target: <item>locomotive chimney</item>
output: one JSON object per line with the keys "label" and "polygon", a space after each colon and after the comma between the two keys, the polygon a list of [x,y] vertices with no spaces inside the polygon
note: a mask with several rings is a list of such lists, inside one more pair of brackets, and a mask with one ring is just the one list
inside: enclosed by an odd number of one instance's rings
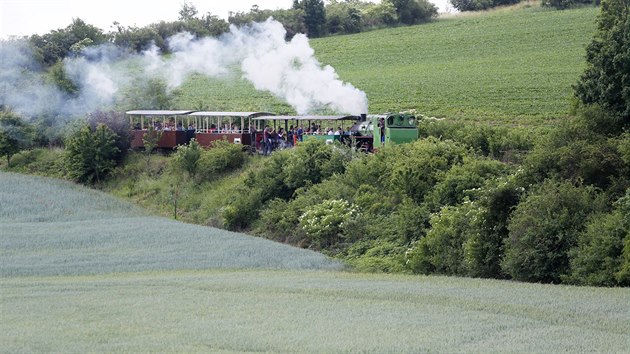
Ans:
{"label": "locomotive chimney", "polygon": [[365,122],[367,119],[367,114],[364,113],[360,115],[361,119],[360,117],[360,121]]}

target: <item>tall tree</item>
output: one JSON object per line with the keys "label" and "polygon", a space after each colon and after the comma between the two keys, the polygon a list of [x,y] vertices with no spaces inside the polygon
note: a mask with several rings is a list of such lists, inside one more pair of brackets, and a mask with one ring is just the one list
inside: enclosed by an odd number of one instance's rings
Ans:
{"label": "tall tree", "polygon": [[304,12],[304,21],[307,32],[310,37],[319,37],[325,35],[326,23],[326,14],[323,0],[301,0],[303,1],[294,0],[293,7],[295,9],[302,9]]}
{"label": "tall tree", "polygon": [[601,4],[601,10],[598,20],[598,28],[593,40],[587,49],[587,68],[574,88],[576,96],[586,105],[597,104],[609,113],[619,116],[620,127],[630,127],[630,0],[603,0]]}

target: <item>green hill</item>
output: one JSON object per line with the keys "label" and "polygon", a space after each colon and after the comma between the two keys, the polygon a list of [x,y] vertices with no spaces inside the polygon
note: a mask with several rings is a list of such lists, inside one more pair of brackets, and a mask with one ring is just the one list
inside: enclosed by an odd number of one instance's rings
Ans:
{"label": "green hill", "polygon": [[[342,79],[365,91],[369,99],[370,113],[415,109],[426,115],[495,123],[544,124],[567,115],[570,107],[571,85],[576,83],[585,66],[585,47],[592,39],[598,9],[591,7],[564,11],[548,10],[536,6],[522,9],[507,9],[457,16],[422,25],[379,30],[353,35],[322,38],[311,41],[316,56],[323,64],[332,65]],[[176,100],[176,106],[180,107],[224,110],[267,110],[282,112],[291,109],[267,93],[257,92],[247,83],[234,77],[227,80],[213,80],[195,76],[183,86]]]}
{"label": "green hill", "polygon": [[321,254],[262,239],[217,229],[186,224],[162,218],[151,217],[135,207],[105,194],[58,180],[0,172],[0,239],[2,266],[0,272],[1,276],[90,274],[183,269],[249,268],[284,269],[338,269],[342,266],[337,262],[328,259]]}

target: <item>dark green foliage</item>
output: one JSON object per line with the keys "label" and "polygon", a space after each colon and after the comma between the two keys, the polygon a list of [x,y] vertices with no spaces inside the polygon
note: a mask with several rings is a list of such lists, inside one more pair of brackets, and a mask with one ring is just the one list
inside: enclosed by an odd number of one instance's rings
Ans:
{"label": "dark green foliage", "polygon": [[558,9],[567,9],[590,4],[599,4],[599,0],[543,0],[542,6],[547,7],[552,7]]}
{"label": "dark green foliage", "polygon": [[73,95],[78,93],[79,89],[72,80],[68,78],[65,72],[64,66],[64,62],[60,60],[51,66],[50,71],[49,69],[51,79],[60,90],[68,94]]}
{"label": "dark green foliage", "polygon": [[[242,150],[242,146],[238,144],[233,144],[223,141],[215,141],[210,149],[206,150],[201,150],[199,146],[196,142],[185,150],[188,155],[190,167],[186,170],[195,170],[192,165],[194,161],[198,161],[196,165],[196,170],[200,179],[210,181],[221,174],[232,171],[241,167],[245,161],[245,155]],[[191,148],[194,144],[195,148]]]}
{"label": "dark green foliage", "polygon": [[299,9],[304,11],[304,22],[308,35],[313,38],[323,36],[326,32],[326,12],[323,0],[295,0],[293,4],[293,9]]}
{"label": "dark green foliage", "polygon": [[116,165],[116,157],[119,153],[116,143],[116,135],[113,131],[103,124],[98,124],[94,131],[86,124],[66,141],[66,153],[65,160],[69,177],[78,182],[88,184],[99,183],[111,172]]}
{"label": "dark green foliage", "polygon": [[465,198],[472,199],[476,189],[482,187],[487,181],[492,180],[507,173],[509,168],[506,165],[494,160],[490,160],[473,158],[466,158],[462,164],[454,165],[450,170],[441,173],[440,180],[433,188],[426,201],[436,210],[443,206],[450,205],[456,205],[462,203]]}
{"label": "dark green foliage", "polygon": [[348,33],[356,33],[361,31],[363,23],[362,13],[357,4],[348,2],[338,2],[334,1],[327,5],[326,10],[326,26],[329,34]]}
{"label": "dark green foliage", "polygon": [[630,0],[603,0],[601,6],[601,12],[598,19],[598,29],[592,42],[587,49],[587,68],[574,88],[576,96],[585,104],[598,104],[606,111],[620,116],[619,126],[630,127]]}
{"label": "dark green foliage", "polygon": [[548,178],[556,178],[568,180],[607,189],[617,180],[621,178],[621,174],[627,166],[621,158],[617,147],[618,143],[615,139],[608,138],[589,129],[584,120],[580,118],[565,122],[542,139],[524,161],[524,173],[523,177],[526,183],[539,183]]}
{"label": "dark green foliage", "polygon": [[7,160],[7,163],[10,167],[11,161],[11,157],[23,149],[25,149],[31,146],[34,134],[32,127],[23,121],[19,116],[8,111],[0,111],[0,156],[5,156]]}
{"label": "dark green foliage", "polygon": [[145,81],[139,82],[127,88],[123,94],[121,100],[117,105],[121,111],[124,111],[134,109],[171,109],[173,105],[173,100],[176,93],[169,89],[166,82],[161,79],[152,78]]}
{"label": "dark green foliage", "polygon": [[419,203],[423,202],[426,194],[431,191],[438,180],[440,171],[447,171],[454,165],[462,161],[467,152],[462,145],[448,141],[439,141],[432,139],[428,139],[409,144],[405,144],[393,147],[391,151],[384,154],[396,154],[396,159],[391,159],[387,167],[388,171],[380,177],[385,181],[384,186],[390,189],[392,193],[411,198],[414,202]]}
{"label": "dark green foliage", "polygon": [[[343,173],[346,165],[350,158],[349,151],[343,148],[331,145],[326,145],[322,141],[310,140],[303,143],[292,150],[274,152],[270,158],[265,159],[263,166],[249,173],[245,182],[245,187],[236,192],[235,203],[229,203],[230,213],[237,215],[241,213],[237,208],[244,207],[259,207],[276,198],[288,201],[298,189],[306,189],[321,182],[337,173]],[[226,224],[230,227],[236,226],[240,228],[250,226],[258,217],[260,210],[248,211],[247,215],[256,215],[249,219],[241,219],[235,222],[231,216],[229,222],[226,218]],[[248,198],[259,198],[254,202],[245,203],[241,201]]]}
{"label": "dark green foliage", "polygon": [[91,112],[88,116],[87,123],[94,132],[99,124],[103,124],[113,131],[115,134],[115,145],[118,150],[115,159],[117,163],[122,162],[131,147],[131,141],[132,139],[130,122],[123,112],[111,111],[99,111]]}
{"label": "dark green foliage", "polygon": [[602,201],[591,187],[577,187],[568,182],[558,182],[549,180],[538,186],[517,206],[509,222],[509,239],[506,245],[506,254],[502,265],[505,272],[517,280],[540,282],[550,282],[557,283],[570,272],[569,263],[569,251],[577,245],[578,234],[584,230],[587,220],[590,215],[603,209]]}
{"label": "dark green foliage", "polygon": [[467,275],[467,270],[464,251],[467,241],[481,232],[482,224],[482,209],[475,203],[467,202],[457,206],[447,206],[441,209],[439,213],[433,215],[430,221],[431,227],[427,233],[426,237],[422,238],[407,255],[407,265],[412,271],[425,274],[436,273],[451,275]]}
{"label": "dark green foliage", "polygon": [[579,234],[576,248],[571,251],[571,275],[567,278],[572,282],[586,285],[605,286],[630,286],[630,277],[622,271],[624,246],[630,238],[630,189],[625,196],[615,203],[615,209],[610,213],[604,213],[594,216],[588,223],[585,231]]}
{"label": "dark green foliage", "polygon": [[450,139],[464,144],[474,149],[482,155],[512,163],[520,163],[522,158],[534,145],[531,131],[516,129],[510,129],[503,127],[496,127],[484,125],[468,124],[446,120],[423,119],[419,121],[419,130],[421,138],[430,136],[442,139]]}
{"label": "dark green foliage", "polygon": [[[164,27],[174,27],[164,22],[158,24],[150,27],[124,27],[118,24],[117,27],[117,31],[113,33],[113,43],[117,46],[135,52],[141,52],[148,49],[153,45],[157,46],[163,52],[168,53],[168,50],[165,39],[170,35],[180,32],[171,28],[167,31],[164,31]],[[162,30],[163,34],[160,34],[159,30]],[[165,34],[167,37],[163,37]]]}
{"label": "dark green foliage", "polygon": [[466,11],[475,11],[486,10],[494,7],[515,4],[520,2],[522,0],[450,0],[450,2],[453,6],[456,9],[463,12]]}
{"label": "dark green foliage", "polygon": [[179,145],[173,157],[173,162],[175,167],[182,170],[187,172],[190,176],[194,177],[197,173],[200,158],[201,158],[202,151],[201,147],[198,142],[193,138],[188,145]]}
{"label": "dark green foliage", "polygon": [[307,140],[299,145],[299,146],[288,158],[286,165],[283,166],[283,171],[285,175],[284,181],[289,188],[295,189],[308,186],[319,183],[325,179],[337,173],[344,173],[346,164],[350,161],[350,150],[328,146],[321,141],[313,140]]}
{"label": "dark green foliage", "polygon": [[33,35],[28,39],[39,54],[40,54],[44,64],[52,65],[64,59],[74,50],[79,50],[85,47],[86,44],[91,45],[99,45],[107,42],[108,37],[97,27],[87,24],[79,18],[75,18],[70,25],[63,29],[54,30],[44,35]]}
{"label": "dark green foliage", "polygon": [[404,24],[410,25],[427,22],[438,15],[437,7],[432,3],[426,0],[388,0],[395,6],[399,21]]}

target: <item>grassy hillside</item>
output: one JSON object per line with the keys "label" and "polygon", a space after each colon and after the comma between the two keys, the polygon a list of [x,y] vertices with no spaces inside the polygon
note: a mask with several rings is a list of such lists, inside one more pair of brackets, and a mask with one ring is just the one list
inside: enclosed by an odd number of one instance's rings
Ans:
{"label": "grassy hillside", "polygon": [[[340,266],[315,253],[233,233],[149,217],[140,210],[109,196],[54,179],[0,173],[0,315],[0,352],[67,352],[162,351],[178,352],[239,351],[306,352],[384,351],[407,352],[431,351],[452,352],[490,351],[505,352],[542,351],[546,352],[569,351],[627,352],[627,334],[630,330],[630,289],[582,288],[475,279],[346,273],[333,271]],[[311,269],[328,269],[318,273]]]}
{"label": "grassy hillside", "polygon": [[[319,60],[334,67],[342,80],[349,82],[368,93],[371,113],[412,109],[427,115],[495,123],[543,124],[566,115],[570,107],[571,85],[577,81],[585,66],[585,47],[591,40],[595,29],[596,7],[562,11],[548,10],[536,6],[531,8],[500,10],[446,18],[424,25],[387,29],[353,35],[323,38],[310,41]],[[235,77],[224,80],[212,80],[195,76],[184,85],[176,101],[177,107],[237,110],[267,110],[282,112],[291,109],[266,93],[257,92],[247,83]]]}
{"label": "grassy hillside", "polygon": [[189,271],[82,276],[0,278],[2,320],[0,326],[1,352],[328,352],[628,352],[628,334],[630,330],[629,289],[578,288],[474,279],[353,274],[324,272],[251,270],[247,271]]}
{"label": "grassy hillside", "polygon": [[131,205],[101,193],[56,180],[0,172],[0,256],[2,260],[1,276],[42,275],[93,274],[121,272],[184,269],[241,268],[337,269],[341,267],[340,263],[329,260],[321,254],[296,248],[262,239],[216,229],[180,223],[166,219],[150,217]]}

